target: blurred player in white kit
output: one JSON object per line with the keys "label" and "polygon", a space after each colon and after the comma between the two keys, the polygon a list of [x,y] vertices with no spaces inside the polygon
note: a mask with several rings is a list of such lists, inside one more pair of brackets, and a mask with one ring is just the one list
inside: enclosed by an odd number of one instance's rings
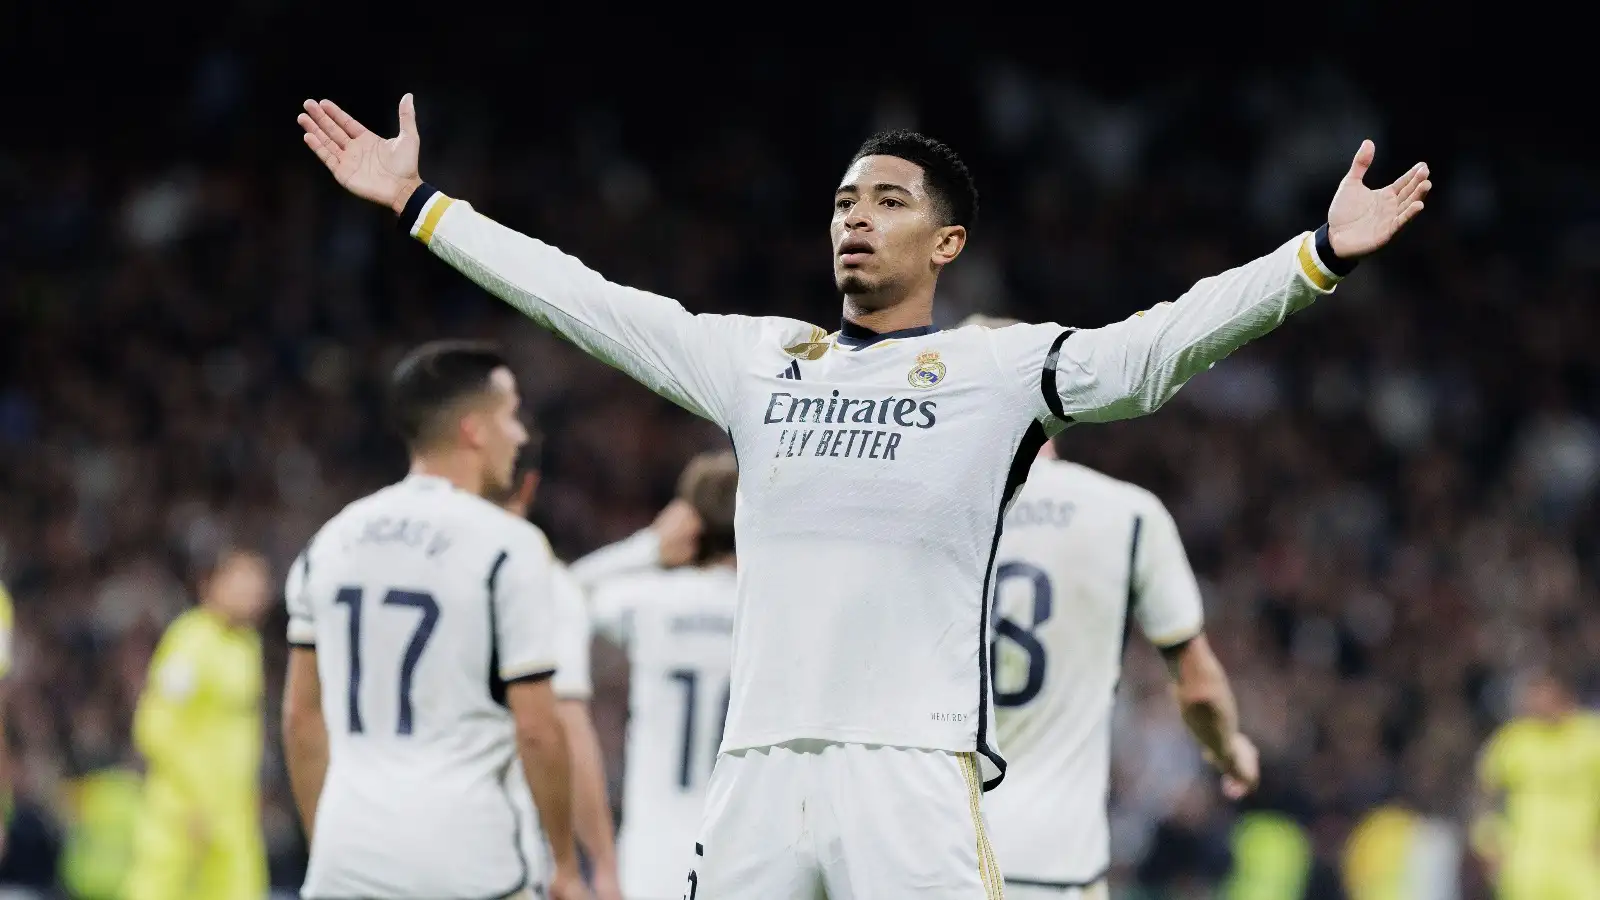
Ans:
{"label": "blurred player in white kit", "polygon": [[[1108,800],[1111,720],[1124,649],[1133,624],[1159,649],[1172,675],[1183,718],[1210,761],[1224,774],[1224,790],[1235,799],[1253,789],[1259,775],[1256,749],[1240,731],[1230,683],[1204,637],[1201,597],[1174,521],[1159,499],[1143,489],[1057,457],[1053,443],[1046,443],[1004,524],[995,577],[994,684],[998,737],[1010,763],[1006,785],[983,798],[989,832],[1010,900],[1102,900],[1109,896],[1105,877],[1110,866]],[[1004,320],[979,320],[979,324],[1002,327]]]}
{"label": "blurred player in white kit", "polygon": [[552,900],[585,898],[572,831],[569,751],[550,682],[557,670],[557,616],[548,545],[537,530],[489,501],[509,489],[518,452],[527,439],[514,378],[503,356],[490,345],[442,341],[419,348],[398,364],[390,386],[390,410],[411,454],[411,472],[400,482],[352,503],[320,529],[291,568],[286,588],[290,656],[284,695],[284,745],[291,785],[311,845],[302,896],[308,900],[351,897],[428,900],[457,897],[527,898],[533,889],[520,840],[516,800],[507,793],[507,769],[523,768],[551,850],[552,865],[543,885]]}
{"label": "blurred player in white kit", "polygon": [[[546,535],[539,531],[550,557],[557,616],[556,657],[557,668],[551,683],[571,756],[572,812],[575,837],[588,862],[590,885],[596,900],[621,900],[614,838],[615,828],[608,796],[602,751],[590,711],[592,688],[590,654],[593,632],[583,591],[551,549]],[[518,833],[534,890],[540,893],[551,870],[550,855],[522,769],[514,766],[507,770],[507,788],[519,814]],[[536,438],[523,448],[512,484],[507,490],[490,498],[524,522],[534,502],[540,478],[540,443]]]}
{"label": "blurred player in white kit", "polygon": [[[572,571],[593,586],[591,609],[597,632],[626,649],[630,663],[629,714],[620,854],[623,895],[629,900],[667,900],[683,896],[683,883],[694,864],[695,834],[703,815],[707,783],[719,751],[730,688],[732,630],[736,598],[733,522],[738,475],[733,453],[716,453],[697,456],[682,472],[676,498],[652,528],[575,563]],[[692,557],[681,555],[685,537],[694,537]]]}

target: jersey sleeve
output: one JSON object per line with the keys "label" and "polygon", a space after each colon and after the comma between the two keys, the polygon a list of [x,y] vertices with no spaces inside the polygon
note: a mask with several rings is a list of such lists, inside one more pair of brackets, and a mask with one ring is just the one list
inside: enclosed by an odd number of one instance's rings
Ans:
{"label": "jersey sleeve", "polygon": [[315,648],[316,642],[315,625],[309,593],[310,551],[309,545],[291,565],[285,581],[285,601],[288,618],[286,638],[290,647]]}
{"label": "jersey sleeve", "polygon": [[660,564],[660,537],[653,529],[645,528],[627,538],[594,551],[571,564],[570,573],[586,591],[593,591],[603,582],[620,576],[657,568]]}
{"label": "jersey sleeve", "polygon": [[589,611],[592,625],[596,632],[618,646],[627,646],[631,638],[633,613],[635,606],[634,598],[638,593],[631,577],[609,580],[591,592],[589,600]]}
{"label": "jersey sleeve", "polygon": [[669,400],[727,430],[741,375],[762,331],[762,319],[742,316],[693,315],[672,299],[610,282],[574,258],[549,245],[516,232],[474,211],[467,202],[455,200],[425,184],[412,196],[401,221],[435,255],[545,328],[556,332],[592,356],[619,369]]}
{"label": "jersey sleeve", "polygon": [[553,565],[552,579],[557,610],[558,643],[556,657],[557,670],[552,680],[552,688],[559,700],[588,700],[593,692],[590,659],[590,647],[593,633],[585,604],[582,590],[560,563]]}
{"label": "jersey sleeve", "polygon": [[1203,605],[1197,582],[1186,556],[1176,524],[1164,505],[1152,498],[1138,521],[1140,534],[1133,550],[1132,602],[1134,615],[1143,634],[1157,647],[1164,648],[1179,644],[1198,635],[1203,630]]}
{"label": "jersey sleeve", "polygon": [[1175,301],[1167,301],[1112,325],[1093,329],[1068,329],[1058,325],[1017,325],[995,330],[994,337],[1004,370],[1013,378],[1038,420],[1052,423],[1113,421],[1149,414],[1166,402],[1189,380],[1246,343],[1273,330],[1289,316],[1333,289],[1341,278],[1323,259],[1331,254],[1312,233],[1304,233],[1255,261],[1199,281]]}
{"label": "jersey sleeve", "polygon": [[511,682],[552,677],[558,669],[559,618],[552,558],[538,533],[527,525],[527,540],[518,542],[499,557],[491,576],[495,647],[502,681]]}

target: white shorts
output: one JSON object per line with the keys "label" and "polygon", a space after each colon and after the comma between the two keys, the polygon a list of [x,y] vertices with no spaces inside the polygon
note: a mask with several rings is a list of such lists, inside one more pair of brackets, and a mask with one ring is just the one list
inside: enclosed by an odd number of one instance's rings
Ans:
{"label": "white shorts", "polygon": [[695,864],[693,827],[683,828],[678,839],[665,846],[638,838],[639,831],[630,832],[625,820],[618,838],[618,867],[623,896],[629,900],[681,900],[685,893],[685,879]]}
{"label": "white shorts", "polygon": [[706,811],[684,900],[881,900],[916,897],[920,900],[1000,900],[1003,889],[984,826],[980,803],[981,785],[975,754],[810,741],[726,753],[719,758],[708,785]]}
{"label": "white shorts", "polygon": [[1007,900],[1109,900],[1110,894],[1106,879],[1102,879],[1087,887],[1052,885],[1037,883],[1019,883],[1015,881],[1007,881],[1005,887]]}

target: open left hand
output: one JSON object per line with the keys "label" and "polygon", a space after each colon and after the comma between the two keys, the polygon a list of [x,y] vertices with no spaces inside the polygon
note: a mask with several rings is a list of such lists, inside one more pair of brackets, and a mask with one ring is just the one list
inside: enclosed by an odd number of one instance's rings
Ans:
{"label": "open left hand", "polygon": [[1241,733],[1235,733],[1227,746],[1228,754],[1227,759],[1218,759],[1206,752],[1206,760],[1222,774],[1222,786],[1224,794],[1228,799],[1237,801],[1253,792],[1259,784],[1260,776],[1259,752],[1251,740]]}
{"label": "open left hand", "polygon": [[1402,227],[1423,210],[1425,197],[1431,188],[1428,165],[1419,162],[1393,183],[1380,189],[1371,189],[1364,185],[1363,179],[1375,156],[1375,147],[1372,141],[1364,140],[1357,152],[1350,169],[1339,184],[1328,211],[1328,240],[1335,254],[1341,259],[1352,260],[1369,254],[1386,245]]}

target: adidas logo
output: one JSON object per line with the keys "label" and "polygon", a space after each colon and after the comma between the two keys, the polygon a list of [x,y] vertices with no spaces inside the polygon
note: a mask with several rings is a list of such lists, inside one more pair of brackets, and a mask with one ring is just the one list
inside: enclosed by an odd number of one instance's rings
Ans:
{"label": "adidas logo", "polygon": [[790,362],[789,366],[779,373],[777,377],[781,379],[797,380],[801,380],[800,370],[798,364],[798,360]]}

